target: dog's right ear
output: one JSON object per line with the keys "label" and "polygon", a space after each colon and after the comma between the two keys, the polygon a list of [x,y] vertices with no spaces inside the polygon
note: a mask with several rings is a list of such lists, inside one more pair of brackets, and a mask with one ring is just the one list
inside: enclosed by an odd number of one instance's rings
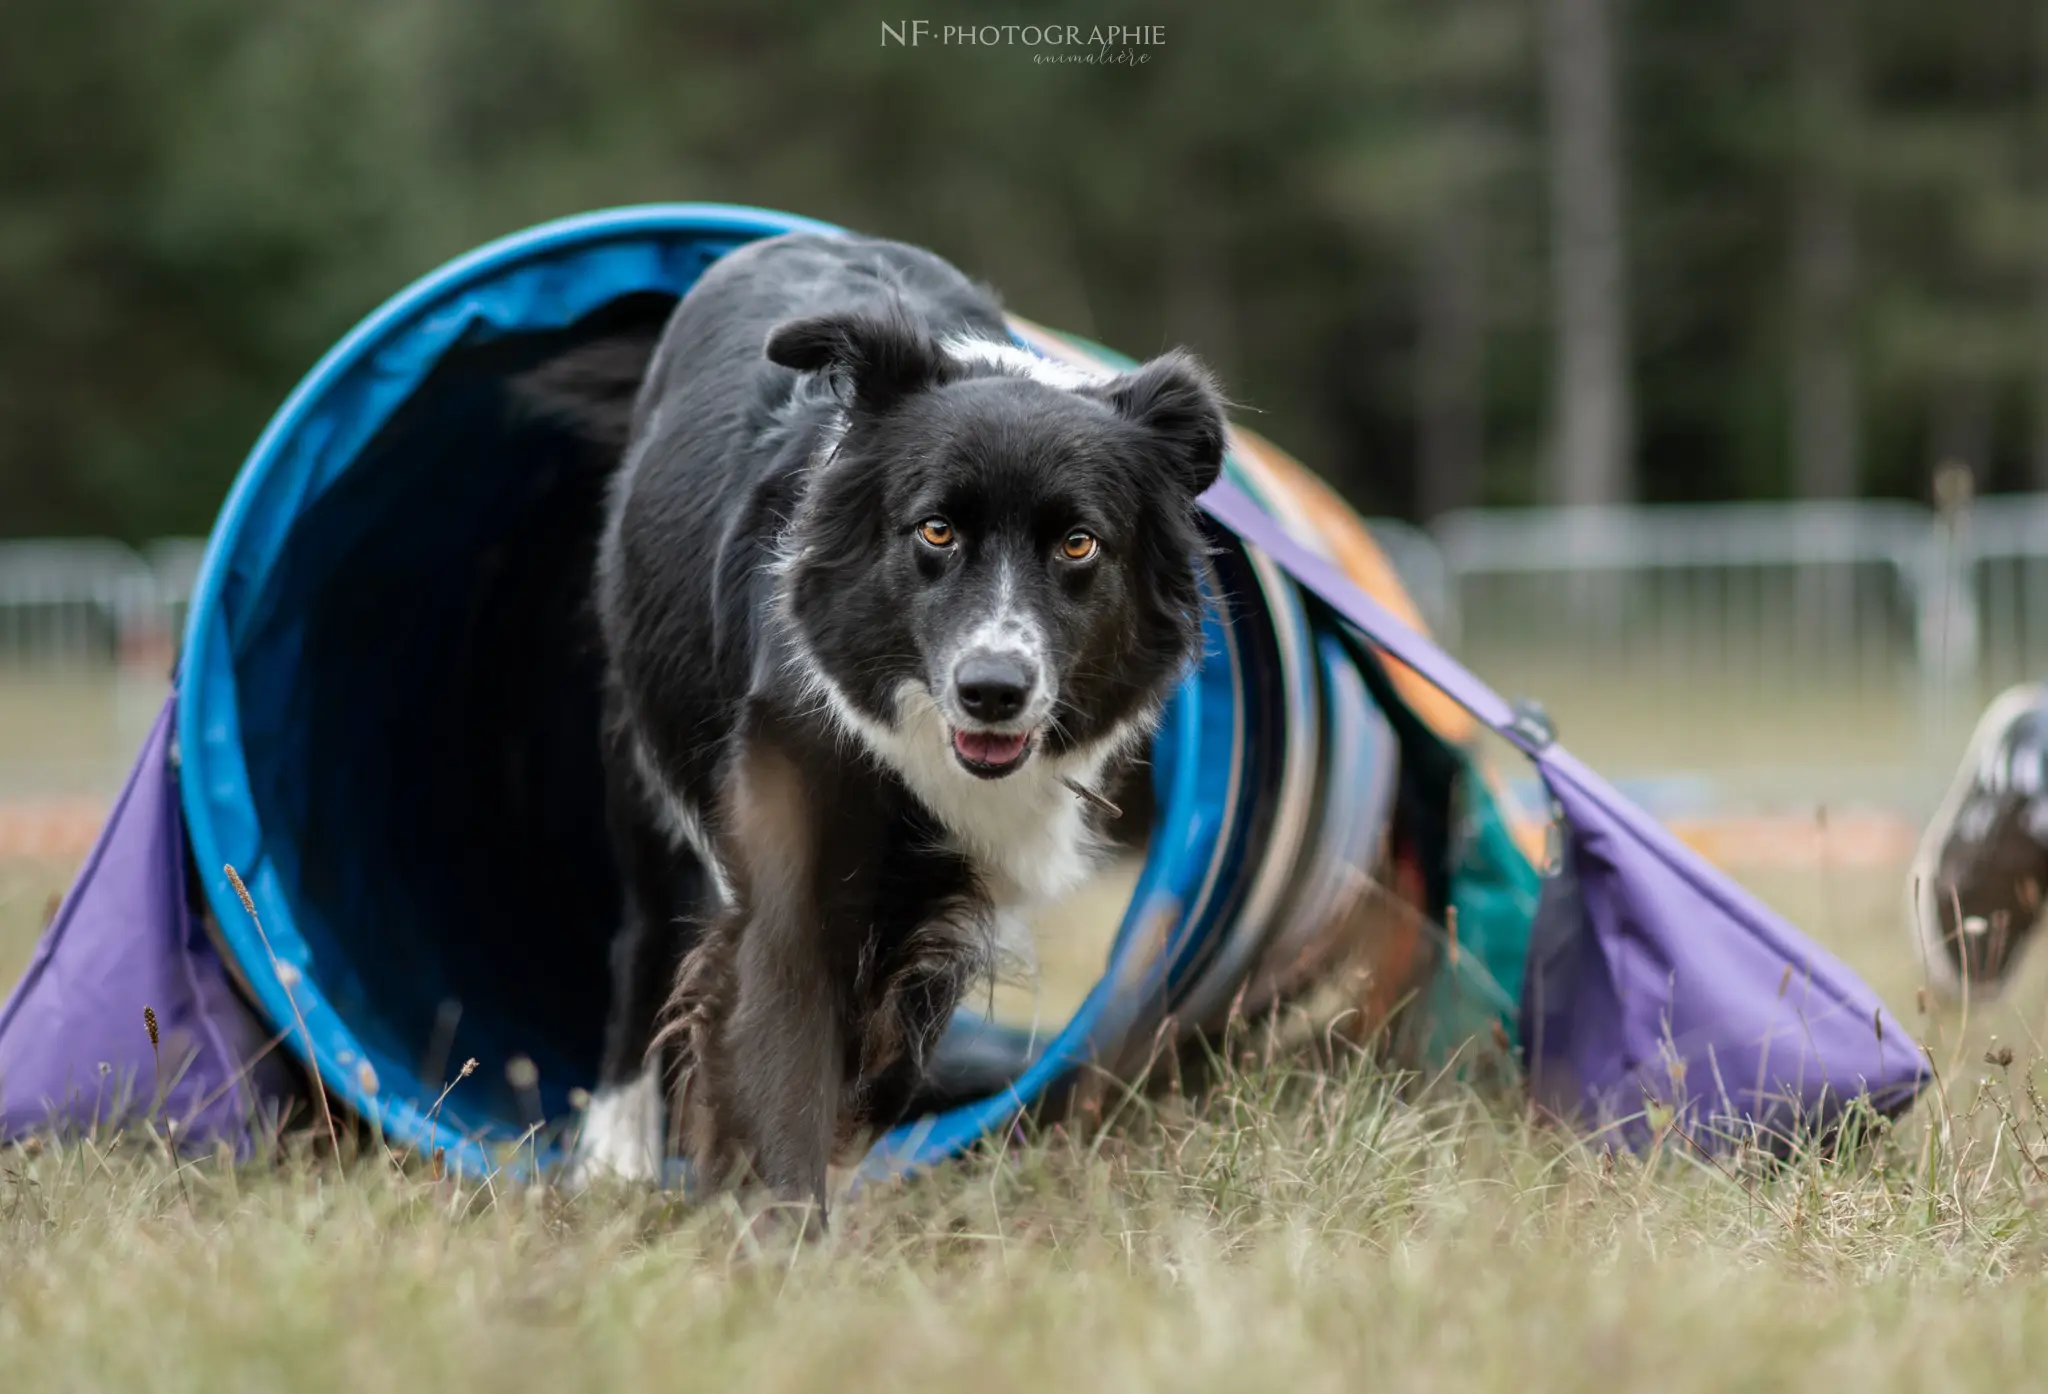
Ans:
{"label": "dog's right ear", "polygon": [[924,326],[899,304],[879,312],[863,311],[836,313],[786,322],[771,331],[764,348],[769,361],[797,371],[831,373],[854,404],[880,409],[909,394],[937,384],[948,369],[948,361]]}

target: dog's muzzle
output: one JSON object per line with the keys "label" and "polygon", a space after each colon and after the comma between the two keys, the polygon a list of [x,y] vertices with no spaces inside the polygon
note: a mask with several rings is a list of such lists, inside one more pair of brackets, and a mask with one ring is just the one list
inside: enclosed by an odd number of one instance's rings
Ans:
{"label": "dog's muzzle", "polygon": [[1023,722],[1035,706],[1043,681],[1039,665],[1025,656],[1008,652],[979,652],[966,655],[955,666],[950,683],[950,706],[964,721],[952,730],[954,755],[969,772],[985,778],[999,778],[1022,766],[1029,756],[1037,732]]}

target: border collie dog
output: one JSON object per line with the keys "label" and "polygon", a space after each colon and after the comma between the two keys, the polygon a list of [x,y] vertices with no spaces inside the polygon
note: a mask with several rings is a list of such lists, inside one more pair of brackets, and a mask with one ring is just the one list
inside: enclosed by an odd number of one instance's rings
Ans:
{"label": "border collie dog", "polygon": [[1060,366],[1013,345],[994,297],[935,255],[897,242],[793,234],[749,245],[719,260],[677,306],[640,380],[600,548],[594,591],[606,662],[608,818],[627,906],[612,952],[613,998],[601,1076],[578,1140],[573,1174],[654,1178],[674,1139],[706,1184],[759,1180],[783,1199],[824,1204],[828,1164],[909,1109],[940,1034],[968,986],[990,973],[1023,911],[1072,889],[1091,869],[1099,822],[1089,798],[1142,743],[1199,646],[1203,545],[1194,502],[1218,475],[1225,446],[1224,405],[1203,366],[1177,350],[1120,376]]}

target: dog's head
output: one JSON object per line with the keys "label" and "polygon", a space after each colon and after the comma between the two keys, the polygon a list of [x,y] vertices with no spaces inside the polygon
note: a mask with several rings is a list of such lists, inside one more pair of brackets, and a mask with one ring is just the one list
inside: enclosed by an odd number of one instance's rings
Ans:
{"label": "dog's head", "polygon": [[836,444],[815,467],[786,539],[784,596],[810,665],[840,717],[885,743],[941,718],[955,763],[983,779],[1008,776],[1035,758],[1097,757],[1145,730],[1200,639],[1196,497],[1218,477],[1225,445],[1224,405],[1207,371],[1190,355],[1174,351],[1123,375],[1094,377],[985,340],[936,340],[907,311],[808,318],[781,326],[768,338],[767,357],[786,368],[825,375],[837,395]]}

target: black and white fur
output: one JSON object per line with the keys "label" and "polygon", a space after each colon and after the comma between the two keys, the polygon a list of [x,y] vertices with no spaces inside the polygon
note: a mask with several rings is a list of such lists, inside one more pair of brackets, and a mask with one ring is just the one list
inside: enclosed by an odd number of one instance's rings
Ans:
{"label": "black and white fur", "polygon": [[668,1149],[671,1119],[701,1178],[714,1184],[753,1175],[784,1198],[824,1203],[828,1161],[904,1113],[962,991],[993,968],[1001,938],[1027,908],[1068,891],[1088,874],[1097,844],[1094,814],[1069,783],[1101,789],[1147,734],[1198,645],[1200,542],[1194,501],[1219,473],[1226,427],[1218,390],[1194,358],[1175,351],[1121,376],[1056,365],[1012,344],[994,298],[930,252],[885,241],[792,236],[752,244],[718,261],[676,308],[641,383],[602,541],[595,594],[608,667],[606,751],[611,829],[628,903],[613,950],[614,998],[602,1074],[577,1144],[576,1172],[651,1178]]}

